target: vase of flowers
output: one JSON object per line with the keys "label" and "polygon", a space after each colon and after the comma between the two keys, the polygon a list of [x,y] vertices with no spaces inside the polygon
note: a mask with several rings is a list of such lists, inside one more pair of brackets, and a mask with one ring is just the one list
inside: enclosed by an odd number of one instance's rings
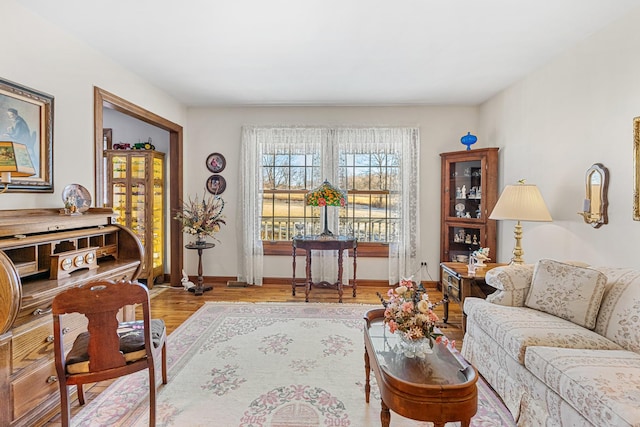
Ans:
{"label": "vase of flowers", "polygon": [[184,202],[182,210],[177,212],[174,218],[182,222],[182,232],[196,236],[196,244],[201,244],[205,243],[208,236],[213,238],[217,241],[215,234],[219,232],[221,226],[226,224],[224,217],[222,213],[225,204],[223,199],[216,195],[199,198],[197,193],[194,198],[190,198]]}
{"label": "vase of flowers", "polygon": [[396,350],[408,357],[424,357],[431,352],[435,341],[440,339],[442,335],[436,327],[436,323],[439,319],[432,309],[440,303],[433,304],[430,300],[427,293],[422,285],[414,282],[410,279],[402,279],[398,287],[389,290],[387,295],[389,299],[386,302],[382,296],[378,294],[385,308],[384,317],[384,323],[388,325],[390,332],[400,334]]}

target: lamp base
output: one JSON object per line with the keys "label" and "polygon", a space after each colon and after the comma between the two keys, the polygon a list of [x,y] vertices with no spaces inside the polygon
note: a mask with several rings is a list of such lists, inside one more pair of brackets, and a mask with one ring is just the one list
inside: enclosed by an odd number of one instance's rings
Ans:
{"label": "lamp base", "polygon": [[325,228],[319,235],[322,238],[329,238],[334,237],[334,234],[329,230]]}
{"label": "lamp base", "polygon": [[513,252],[513,257],[510,264],[524,264],[524,260],[523,258],[524,252],[521,246],[522,234],[522,227],[520,221],[518,220],[514,229],[515,245]]}
{"label": "lamp base", "polygon": [[327,211],[328,207],[324,206],[323,208],[324,212],[324,228],[322,232],[318,235],[322,238],[331,238],[334,236],[332,232],[328,229],[328,224]]}

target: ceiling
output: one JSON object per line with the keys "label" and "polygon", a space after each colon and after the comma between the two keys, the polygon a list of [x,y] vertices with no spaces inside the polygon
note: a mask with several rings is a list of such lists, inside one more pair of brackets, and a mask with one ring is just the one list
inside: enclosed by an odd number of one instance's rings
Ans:
{"label": "ceiling", "polygon": [[21,4],[79,38],[126,68],[165,91],[187,106],[278,105],[477,105],[640,5],[640,0],[257,0],[20,0]]}

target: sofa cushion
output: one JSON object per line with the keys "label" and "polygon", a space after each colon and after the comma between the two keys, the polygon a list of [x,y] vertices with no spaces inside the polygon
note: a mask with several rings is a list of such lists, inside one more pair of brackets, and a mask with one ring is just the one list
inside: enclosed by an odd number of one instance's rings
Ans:
{"label": "sofa cushion", "polygon": [[572,322],[592,330],[595,326],[598,312],[607,281],[606,275],[596,270],[550,260],[541,260],[536,263],[533,274],[531,286],[525,302],[525,306],[545,312]]}
{"label": "sofa cushion", "polygon": [[597,426],[635,426],[640,418],[640,355],[624,350],[613,351],[609,350],[592,350],[543,347],[529,347],[526,352],[525,365],[529,371],[570,404],[578,412]]}
{"label": "sofa cushion", "polygon": [[528,293],[531,282],[533,271],[533,265],[529,264],[513,264],[508,266],[496,267],[486,272],[485,277],[485,283],[498,290],[487,297],[487,301],[497,304],[515,306],[524,306],[524,301]]}
{"label": "sofa cushion", "polygon": [[606,274],[608,281],[598,316],[595,331],[620,345],[628,350],[640,353],[640,296],[640,270],[622,268],[602,267],[593,267]]}
{"label": "sofa cushion", "polygon": [[523,365],[525,352],[529,346],[551,346],[582,349],[622,349],[619,345],[592,331],[560,318],[537,310],[524,307],[514,307],[492,304],[482,299],[470,297],[465,299],[464,310],[467,316],[467,334],[474,335],[475,328],[479,328],[494,339],[507,353],[511,357]]}

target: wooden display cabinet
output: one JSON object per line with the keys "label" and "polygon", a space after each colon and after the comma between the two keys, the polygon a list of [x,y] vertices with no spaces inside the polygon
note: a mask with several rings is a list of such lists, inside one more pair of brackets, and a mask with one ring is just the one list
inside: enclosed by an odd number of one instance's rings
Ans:
{"label": "wooden display cabinet", "polygon": [[116,222],[131,229],[138,237],[142,243],[145,253],[142,272],[140,278],[146,280],[147,288],[152,288],[156,279],[160,284],[164,279],[164,259],[165,255],[164,242],[165,223],[164,216],[165,195],[164,188],[164,153],[150,150],[105,150],[105,155],[107,162],[107,206],[111,206],[116,214]]}
{"label": "wooden display cabinet", "polygon": [[[113,212],[111,208],[92,208],[81,215],[61,215],[57,209],[0,210],[0,397],[0,426],[40,426],[59,411],[59,388],[54,363],[53,322],[51,312],[52,299],[59,293],[71,287],[84,285],[95,280],[135,280],[140,272],[143,250],[139,240],[130,230],[112,222]],[[65,346],[70,347],[78,334],[86,330],[87,321],[84,316],[75,313],[65,315],[63,319]],[[127,313],[122,313],[122,320],[133,320],[134,312],[132,307]]]}
{"label": "wooden display cabinet", "polygon": [[440,262],[465,261],[464,257],[468,257],[472,252],[482,247],[490,247],[490,257],[494,259],[497,253],[496,225],[494,220],[487,219],[497,201],[498,193],[498,149],[494,147],[464,151],[441,153],[441,253]]}

